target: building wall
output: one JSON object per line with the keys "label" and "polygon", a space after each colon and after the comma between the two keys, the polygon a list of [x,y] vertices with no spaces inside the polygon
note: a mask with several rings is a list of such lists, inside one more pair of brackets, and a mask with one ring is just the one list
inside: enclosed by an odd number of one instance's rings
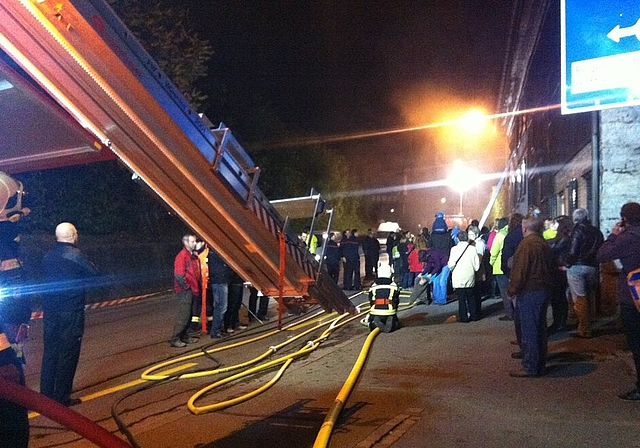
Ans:
{"label": "building wall", "polygon": [[[572,159],[568,160],[558,172],[554,175],[554,191],[556,195],[556,215],[566,214],[570,215],[575,208],[583,208],[589,210],[589,184],[585,175],[591,172],[592,168],[591,143],[581,149]],[[571,198],[572,192],[571,183],[575,180],[576,187],[575,191],[576,195],[575,202]]]}
{"label": "building wall", "polygon": [[600,148],[601,154],[600,219],[600,227],[606,235],[619,218],[619,211],[622,204],[631,201],[640,202],[640,107],[627,107],[600,111]]}

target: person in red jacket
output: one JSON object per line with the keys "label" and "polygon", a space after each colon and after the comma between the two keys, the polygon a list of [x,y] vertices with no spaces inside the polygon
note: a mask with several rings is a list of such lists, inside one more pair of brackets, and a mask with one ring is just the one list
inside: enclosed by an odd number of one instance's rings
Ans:
{"label": "person in red jacket", "polygon": [[199,257],[195,252],[196,246],[196,235],[188,234],[182,237],[183,248],[177,255],[174,262],[174,289],[177,295],[178,303],[178,309],[170,344],[174,347],[185,347],[187,343],[195,343],[199,339],[188,336],[188,331],[191,314],[192,300],[200,295],[200,289],[201,275]]}

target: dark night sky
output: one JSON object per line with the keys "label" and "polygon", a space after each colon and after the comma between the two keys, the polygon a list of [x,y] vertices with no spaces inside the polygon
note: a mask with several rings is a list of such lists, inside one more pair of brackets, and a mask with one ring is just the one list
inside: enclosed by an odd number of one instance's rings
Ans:
{"label": "dark night sky", "polygon": [[[276,1],[214,2],[198,0],[182,0],[176,4],[186,5],[194,18],[193,26],[202,37],[210,41],[215,51],[210,75],[235,90],[259,95],[275,108],[279,117],[292,129],[304,134],[326,136],[419,126],[454,117],[474,106],[481,106],[490,112],[494,112],[505,54],[512,2],[507,0],[394,1]],[[487,157],[486,151],[470,155],[469,145],[457,143],[454,148],[433,133],[421,131],[389,137],[370,138],[336,145],[338,150],[347,152],[352,160],[383,157],[421,159],[433,166],[432,172],[464,154],[469,161]],[[414,151],[402,152],[402,147],[410,147]],[[398,163],[399,171],[407,168]]]}

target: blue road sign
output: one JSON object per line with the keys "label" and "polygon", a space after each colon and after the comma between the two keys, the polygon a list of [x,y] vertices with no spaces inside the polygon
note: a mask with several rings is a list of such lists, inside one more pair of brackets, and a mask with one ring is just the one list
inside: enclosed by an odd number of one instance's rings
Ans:
{"label": "blue road sign", "polygon": [[561,0],[562,72],[562,114],[634,105],[640,105],[640,0]]}

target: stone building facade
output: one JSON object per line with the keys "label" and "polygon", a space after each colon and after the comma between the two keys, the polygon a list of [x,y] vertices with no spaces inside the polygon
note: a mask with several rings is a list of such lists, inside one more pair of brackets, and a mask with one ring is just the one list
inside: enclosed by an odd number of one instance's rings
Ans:
{"label": "stone building facade", "polygon": [[565,115],[560,114],[560,0],[543,0],[534,3],[516,0],[514,6],[512,33],[506,59],[498,108],[505,117],[501,124],[509,142],[509,159],[510,175],[502,192],[512,211],[524,213],[536,205],[545,216],[569,215],[577,208],[584,208],[588,210],[593,221],[606,235],[618,218],[621,205],[630,201],[640,201],[640,107],[627,107]]}
{"label": "stone building facade", "polygon": [[600,185],[600,227],[605,232],[612,228],[619,217],[620,205],[630,201],[640,202],[640,107],[626,107],[599,111],[600,121],[600,164],[601,168]]}

